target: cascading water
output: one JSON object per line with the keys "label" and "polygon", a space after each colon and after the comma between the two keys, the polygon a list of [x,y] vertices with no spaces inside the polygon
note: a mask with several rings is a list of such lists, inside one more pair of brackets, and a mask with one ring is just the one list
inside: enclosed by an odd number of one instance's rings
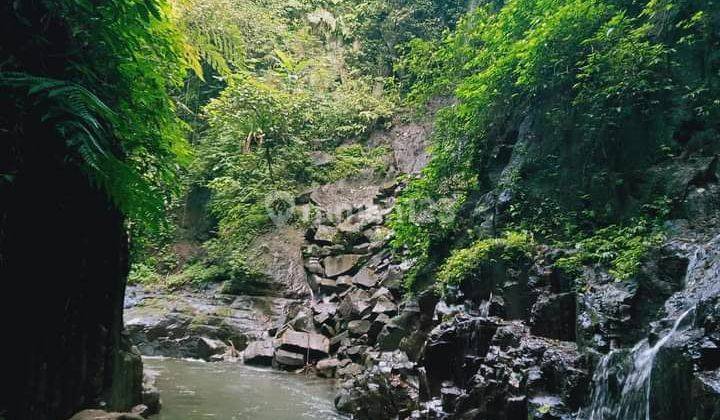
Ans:
{"label": "cascading water", "polygon": [[593,377],[594,388],[591,398],[591,405],[577,416],[578,420],[651,420],[652,374],[658,352],[676,336],[691,327],[697,305],[704,297],[717,295],[718,291],[720,274],[720,236],[716,236],[712,241],[690,252],[683,291],[669,300],[666,306],[674,309],[671,313],[680,314],[671,318],[674,322],[672,328],[666,331],[658,341],[651,345],[648,339],[643,339],[631,349],[615,349],[600,359]]}
{"label": "cascading water", "polygon": [[658,351],[684,326],[684,322],[695,309],[694,305],[685,311],[675,322],[672,328],[659,340],[652,347],[647,339],[641,341],[629,351],[617,350],[612,351],[601,359],[597,367],[593,380],[595,387],[592,397],[592,402],[588,412],[588,420],[650,420],[650,404],[652,371]]}

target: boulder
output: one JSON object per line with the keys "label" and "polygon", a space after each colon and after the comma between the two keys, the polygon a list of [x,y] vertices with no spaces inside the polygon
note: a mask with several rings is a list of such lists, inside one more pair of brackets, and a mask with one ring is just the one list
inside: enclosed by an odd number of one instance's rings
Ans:
{"label": "boulder", "polygon": [[336,370],[340,364],[340,362],[336,357],[331,359],[324,359],[317,362],[316,367],[317,375],[324,378],[334,378]]}
{"label": "boulder", "polygon": [[348,330],[351,336],[358,337],[368,333],[371,327],[371,322],[367,320],[356,320],[348,322]]}
{"label": "boulder", "polygon": [[417,409],[418,391],[415,385],[400,378],[388,378],[379,372],[367,372],[360,375],[353,375],[352,380],[345,384],[335,400],[335,406],[340,411],[352,415],[352,418],[360,420],[400,418],[406,418],[413,410]]}
{"label": "boulder", "polygon": [[532,333],[536,335],[568,341],[572,341],[575,339],[576,303],[576,296],[574,292],[547,295],[541,295],[533,306],[530,323]]}
{"label": "boulder", "polygon": [[141,404],[147,408],[144,412],[144,414],[140,413],[144,417],[151,415],[156,414],[160,411],[161,405],[160,394],[158,389],[155,384],[156,375],[145,371],[143,377],[141,399]]}
{"label": "boulder", "polygon": [[315,314],[321,314],[325,313],[330,315],[330,316],[334,315],[337,310],[337,304],[330,302],[318,302],[313,304],[312,308]]}
{"label": "boulder", "polygon": [[206,360],[210,360],[212,356],[222,354],[226,351],[227,347],[225,343],[221,341],[216,339],[212,339],[205,337],[200,337],[198,341],[198,353],[202,359]]}
{"label": "boulder", "polygon": [[[336,373],[337,378],[351,378],[355,377],[363,372],[363,368],[360,364],[354,363],[349,363],[345,365],[341,365],[337,368]],[[345,359],[349,362],[351,360]]]}
{"label": "boulder", "polygon": [[368,332],[368,339],[370,344],[374,344],[379,334],[382,330],[385,325],[390,322],[390,317],[385,314],[378,314],[372,322],[372,324]]}
{"label": "boulder", "polygon": [[383,296],[378,299],[377,300],[372,310],[373,313],[381,314],[384,313],[393,313],[397,311],[397,305],[387,298]]}
{"label": "boulder", "polygon": [[139,404],[135,406],[129,411],[133,414],[141,416],[143,418],[147,418],[151,415],[152,415],[148,406],[144,404]]}
{"label": "boulder", "polygon": [[368,301],[369,297],[367,293],[356,289],[355,291],[345,294],[338,306],[337,312],[339,317],[344,320],[351,320],[360,318],[370,306]]}
{"label": "boulder", "polygon": [[292,368],[303,367],[305,364],[305,357],[303,354],[280,349],[275,350],[273,364],[285,368]]}
{"label": "boulder", "polygon": [[291,330],[287,330],[278,338],[278,346],[282,349],[289,351],[295,351],[304,354],[309,350],[311,359],[320,359],[327,356],[330,350],[330,342],[328,338],[320,334],[315,333],[301,332]]}
{"label": "boulder", "polygon": [[321,278],[318,283],[318,289],[322,294],[327,295],[331,294],[337,291],[337,284],[336,280],[324,278]]}
{"label": "boulder", "polygon": [[69,420],[143,420],[143,417],[138,414],[130,413],[107,412],[103,410],[87,409],[89,410],[84,410],[72,416]]}
{"label": "boulder", "polygon": [[308,272],[319,275],[320,276],[324,276],[324,269],[319,259],[315,257],[310,257],[305,263],[305,268],[306,268]]}
{"label": "boulder", "polygon": [[338,233],[337,229],[331,226],[324,225],[320,225],[317,229],[313,238],[314,241],[323,244],[332,244],[335,240]]}
{"label": "boulder", "polygon": [[340,346],[343,341],[348,339],[349,335],[348,331],[343,331],[329,339],[330,348],[334,351]]}
{"label": "boulder", "polygon": [[362,256],[357,254],[344,254],[342,255],[326,257],[323,261],[326,276],[332,278],[333,278],[346,273],[354,268],[360,260]]}
{"label": "boulder", "polygon": [[377,344],[379,349],[385,351],[391,351],[398,348],[402,339],[407,335],[407,331],[391,320],[391,321],[383,326],[377,337]]}
{"label": "boulder", "polygon": [[346,289],[353,285],[353,278],[352,276],[342,275],[343,276],[339,276],[336,280],[336,286],[340,289]]}
{"label": "boulder", "polygon": [[384,215],[387,212],[376,205],[372,205],[367,208],[357,213],[351,215],[339,224],[338,225],[338,231],[347,234],[361,235],[364,230],[371,226],[382,224]]}
{"label": "boulder", "polygon": [[355,345],[345,349],[344,353],[348,358],[354,362],[362,364],[366,355],[369,347],[360,345]]}
{"label": "boulder", "polygon": [[355,284],[365,288],[371,288],[377,285],[379,279],[374,271],[370,268],[366,266],[359,271],[352,279],[353,284]]}
{"label": "boulder", "polygon": [[275,348],[272,340],[265,340],[263,341],[256,341],[249,343],[247,347],[243,352],[243,360],[246,364],[270,366],[272,363]]}

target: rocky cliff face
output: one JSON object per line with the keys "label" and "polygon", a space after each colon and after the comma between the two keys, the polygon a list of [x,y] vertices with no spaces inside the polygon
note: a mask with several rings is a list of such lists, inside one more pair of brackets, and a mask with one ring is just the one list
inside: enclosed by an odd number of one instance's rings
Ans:
{"label": "rocky cliff face", "polygon": [[[49,145],[35,151],[30,145],[16,162],[17,175],[13,182],[0,184],[0,277],[3,282],[3,302],[0,316],[6,338],[1,350],[3,390],[0,400],[0,416],[9,419],[65,419],[81,408],[102,405],[123,410],[140,401],[142,371],[140,358],[122,332],[122,304],[127,272],[127,241],[123,218],[104,194],[89,184],[87,178],[60,158],[52,153],[52,144],[63,144],[55,139],[47,138]],[[35,133],[42,139],[44,133]]]}
{"label": "rocky cliff face", "polygon": [[[485,265],[472,281],[442,295],[431,289],[415,295],[406,294],[401,280],[414,263],[392,254],[387,243],[392,234],[385,224],[402,184],[389,177],[361,176],[314,188],[294,199],[298,213],[312,216],[305,225],[282,228],[260,239],[269,275],[284,295],[257,297],[221,295],[216,289],[174,298],[133,290],[127,311],[130,330],[145,354],[199,357],[209,360],[237,359],[227,347],[231,340],[246,363],[303,371],[338,380],[340,391],[335,402],[338,409],[359,419],[410,418],[453,419],[645,419],[644,407],[649,407],[653,419],[715,418],[720,400],[717,318],[720,273],[717,269],[717,175],[713,159],[690,159],[671,168],[655,168],[676,181],[666,188],[681,196],[686,219],[667,223],[668,239],[647,257],[638,275],[618,282],[601,266],[588,266],[579,274],[569,275],[554,264],[574,251],[539,245],[532,256],[512,264],[498,260]],[[475,207],[492,211],[473,211],[469,224],[490,230],[502,224],[514,196],[501,190],[494,190],[474,201]],[[373,136],[374,140],[408,145],[403,136],[422,131],[415,126]],[[416,151],[401,156],[416,163],[401,162],[396,153],[392,162],[414,172],[426,157]],[[627,378],[637,378],[638,395],[652,396],[622,402]]]}

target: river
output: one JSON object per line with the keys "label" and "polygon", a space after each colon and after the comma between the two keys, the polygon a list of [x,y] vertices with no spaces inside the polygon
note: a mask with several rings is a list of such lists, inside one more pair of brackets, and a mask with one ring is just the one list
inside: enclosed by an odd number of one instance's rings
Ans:
{"label": "river", "polygon": [[152,420],[186,420],[207,419],[240,420],[345,419],[334,410],[333,401],[335,393],[333,385],[328,381],[314,377],[246,366],[241,363],[210,363],[198,361],[166,358],[144,358],[145,371],[156,376],[156,385],[160,391],[163,406],[159,415],[153,416]]}

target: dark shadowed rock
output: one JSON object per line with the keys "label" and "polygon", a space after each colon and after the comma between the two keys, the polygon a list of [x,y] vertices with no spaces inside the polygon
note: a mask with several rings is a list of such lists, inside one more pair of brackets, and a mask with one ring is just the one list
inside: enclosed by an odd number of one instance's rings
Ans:
{"label": "dark shadowed rock", "polygon": [[305,355],[281,349],[277,349],[274,354],[273,365],[276,365],[282,368],[296,368],[301,367],[305,365]]}
{"label": "dark shadowed rock", "polygon": [[574,292],[568,292],[559,294],[543,295],[539,297],[533,306],[530,324],[532,329],[532,333],[536,335],[563,340],[575,340],[576,304],[576,296]]}

